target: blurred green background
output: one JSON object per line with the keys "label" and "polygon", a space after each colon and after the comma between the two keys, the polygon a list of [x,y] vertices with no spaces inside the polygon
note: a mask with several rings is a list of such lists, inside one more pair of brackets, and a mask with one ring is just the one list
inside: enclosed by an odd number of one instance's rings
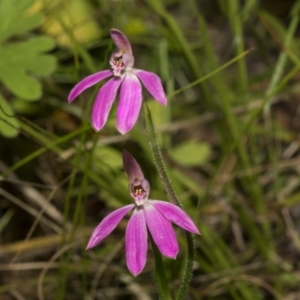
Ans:
{"label": "blurred green background", "polygon": [[[300,118],[299,78],[300,62],[300,1],[243,0],[114,0],[0,0],[0,294],[0,299],[158,299],[155,289],[153,256],[150,248],[146,268],[136,279],[127,271],[124,253],[124,234],[128,217],[96,248],[86,251],[85,247],[93,228],[112,210],[132,201],[127,190],[127,179],[122,167],[121,154],[123,149],[130,151],[140,164],[151,185],[151,199],[168,200],[155,168],[141,116],[133,130],[122,137],[115,128],[115,102],[106,127],[96,134],[90,126],[90,110],[98,89],[105,81],[89,89],[70,105],[66,102],[68,93],[77,82],[92,73],[109,68],[108,60],[115,47],[109,35],[109,28],[116,28],[124,32],[132,43],[136,67],[157,73],[162,79],[169,100],[167,108],[158,104],[145,93],[157,130],[167,169],[178,196],[202,233],[202,237],[195,237],[196,256],[193,277],[187,299],[300,299],[299,281],[300,233],[300,159],[299,140]],[[176,229],[180,245],[180,252],[176,261],[164,259],[171,291],[177,289],[187,250],[182,230]]]}

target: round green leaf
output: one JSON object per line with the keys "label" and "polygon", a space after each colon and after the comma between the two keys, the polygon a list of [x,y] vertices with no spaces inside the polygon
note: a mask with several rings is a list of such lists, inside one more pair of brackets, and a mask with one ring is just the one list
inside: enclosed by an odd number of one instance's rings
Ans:
{"label": "round green leaf", "polygon": [[170,151],[170,155],[176,162],[185,166],[197,166],[201,165],[207,161],[208,160],[211,153],[211,149],[209,144],[205,143],[201,143],[196,141],[190,141],[181,144],[173,148],[171,152]]}

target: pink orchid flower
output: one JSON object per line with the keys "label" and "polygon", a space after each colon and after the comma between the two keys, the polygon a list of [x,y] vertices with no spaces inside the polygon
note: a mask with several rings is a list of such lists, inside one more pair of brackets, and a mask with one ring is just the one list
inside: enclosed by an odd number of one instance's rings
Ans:
{"label": "pink orchid flower", "polygon": [[129,179],[129,190],[131,197],[135,200],[135,204],[130,204],[120,208],[107,215],[94,230],[88,242],[87,249],[91,248],[95,246],[111,233],[123,218],[130,210],[134,209],[133,213],[127,225],[125,237],[125,246],[127,266],[131,273],[136,276],[142,271],[146,263],[148,245],[147,238],[148,230],[159,250],[163,255],[169,258],[175,259],[178,253],[178,244],[174,230],[172,227],[171,222],[186,230],[196,234],[200,234],[196,226],[190,217],[179,207],[166,201],[154,200],[148,199],[150,188],[148,181],[145,178],[139,165],[129,152],[123,151],[123,164]]}
{"label": "pink orchid flower", "polygon": [[134,57],[132,53],[131,44],[125,35],[120,31],[116,29],[111,29],[110,34],[118,50],[112,54],[109,62],[113,70],[106,70],[98,72],[87,77],[74,86],[68,97],[69,104],[71,102],[86,89],[106,78],[113,76],[107,83],[102,86],[97,95],[92,110],[92,125],[96,131],[101,130],[107,121],[108,116],[119,89],[120,87],[120,98],[117,110],[117,128],[120,133],[124,134],[132,129],[138,118],[142,102],[142,83],[156,101],[165,106],[167,105],[167,100],[159,77],[153,73],[133,68],[134,64]]}

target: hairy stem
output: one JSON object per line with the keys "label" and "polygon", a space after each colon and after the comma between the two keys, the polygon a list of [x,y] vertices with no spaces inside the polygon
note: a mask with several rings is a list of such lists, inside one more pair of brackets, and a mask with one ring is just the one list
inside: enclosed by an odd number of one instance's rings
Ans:
{"label": "hairy stem", "polygon": [[[172,186],[165,167],[155,130],[150,111],[145,103],[144,106],[144,117],[145,125],[148,135],[150,148],[152,152],[157,170],[162,181],[165,190],[171,202],[181,207],[182,206]],[[192,234],[190,232],[186,232],[186,236],[188,249],[188,254],[184,270],[182,281],[180,286],[177,292],[176,300],[180,300],[184,299],[184,298],[189,286],[189,283],[192,277],[192,267],[194,259],[194,246]]]}

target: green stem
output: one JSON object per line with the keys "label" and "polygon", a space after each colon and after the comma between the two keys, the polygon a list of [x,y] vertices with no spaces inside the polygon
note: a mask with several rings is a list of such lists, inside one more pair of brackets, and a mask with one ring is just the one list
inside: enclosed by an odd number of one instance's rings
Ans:
{"label": "green stem", "polygon": [[[154,126],[152,119],[151,114],[146,104],[144,104],[144,117],[145,125],[148,135],[149,140],[150,148],[152,152],[157,170],[161,179],[165,190],[167,194],[170,201],[181,207],[182,206],[172,186],[165,167],[158,141],[155,131]],[[184,298],[189,286],[189,283],[192,277],[192,267],[194,259],[194,246],[192,234],[190,232],[186,232],[186,236],[188,249],[188,254],[184,270],[182,281],[176,296],[176,300],[180,300],[184,299]]]}
{"label": "green stem", "polygon": [[180,300],[185,299],[185,295],[189,286],[192,276],[192,270],[194,258],[194,243],[192,233],[185,231],[188,248],[188,255],[186,260],[184,276],[183,275],[182,281],[176,295],[176,300]]}
{"label": "green stem", "polygon": [[149,142],[150,148],[152,152],[155,164],[159,175],[162,181],[165,190],[171,202],[181,207],[181,205],[174,190],[172,186],[169,178],[167,174],[165,166],[158,141],[155,131],[150,111],[147,106],[148,105],[144,104],[144,113],[145,125],[148,135],[150,141]]}
{"label": "green stem", "polygon": [[172,299],[169,288],[168,289],[168,284],[165,273],[162,257],[158,249],[151,236],[152,235],[149,235],[155,260],[155,278],[156,284],[160,297],[160,299],[165,300],[172,300]]}

